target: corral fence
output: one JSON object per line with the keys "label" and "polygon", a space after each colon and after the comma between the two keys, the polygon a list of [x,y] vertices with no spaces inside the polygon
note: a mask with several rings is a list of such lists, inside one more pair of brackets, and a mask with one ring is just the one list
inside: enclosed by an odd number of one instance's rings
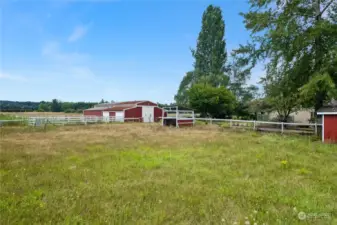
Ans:
{"label": "corral fence", "polygon": [[35,126],[39,126],[43,124],[64,125],[77,125],[84,124],[82,125],[94,124],[118,122],[141,122],[143,118],[135,118],[113,117],[98,117],[94,116],[92,117],[84,116],[70,117],[66,116],[68,117],[30,117],[28,120],[28,125]]}
{"label": "corral fence", "polygon": [[56,117],[29,117],[16,120],[0,120],[0,127],[7,126],[21,125],[36,126],[44,126],[48,124],[57,125],[83,125],[94,124],[118,122],[142,122],[144,118],[135,118],[113,117],[100,117],[92,116],[94,117],[82,116],[60,116]]}
{"label": "corral fence", "polygon": [[264,132],[273,132],[294,134],[319,135],[322,125],[323,124],[313,123],[299,123],[277,122],[260,121],[250,120],[241,120],[225,119],[203,118],[195,118],[195,125],[210,124],[210,125],[214,124],[218,125],[223,128],[242,129],[259,131]]}
{"label": "corral fence", "polygon": [[[209,125],[217,125],[222,128],[252,130],[264,132],[269,132],[288,133],[299,134],[316,135],[320,134],[320,130],[322,129],[322,125],[317,123],[297,123],[275,122],[248,120],[219,119],[218,119],[212,118],[191,118],[192,121],[185,122],[194,126]],[[86,125],[91,124],[112,123],[135,122],[142,122],[144,118],[129,118],[119,117],[75,116],[59,116],[55,117],[30,117],[22,118],[14,120],[0,120],[0,127],[9,126],[32,126],[36,127],[41,126],[47,126],[48,124],[57,125]],[[179,125],[184,125],[183,120]],[[168,118],[172,118],[170,117],[163,117],[163,119]]]}

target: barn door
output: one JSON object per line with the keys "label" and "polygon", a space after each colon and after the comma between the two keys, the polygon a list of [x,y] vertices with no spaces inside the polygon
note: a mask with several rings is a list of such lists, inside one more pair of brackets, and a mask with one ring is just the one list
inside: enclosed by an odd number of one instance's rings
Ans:
{"label": "barn door", "polygon": [[153,122],[154,122],[154,107],[152,106],[143,106],[142,108],[142,112],[143,122],[148,122],[146,123]]}
{"label": "barn door", "polygon": [[109,112],[103,111],[103,119],[105,122],[109,122],[109,118],[110,120],[109,116]]}
{"label": "barn door", "polygon": [[119,122],[124,122],[124,112],[122,111],[120,112],[116,112],[115,116],[115,120]]}

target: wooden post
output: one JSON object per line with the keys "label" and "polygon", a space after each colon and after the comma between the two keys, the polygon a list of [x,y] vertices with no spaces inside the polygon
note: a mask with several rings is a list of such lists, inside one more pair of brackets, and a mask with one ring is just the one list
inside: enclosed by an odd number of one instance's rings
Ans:
{"label": "wooden post", "polygon": [[178,107],[176,107],[176,128],[179,128],[179,123],[178,125],[179,118],[179,114]]}
{"label": "wooden post", "polygon": [[212,126],[212,118],[210,118],[210,123]]}
{"label": "wooden post", "polygon": [[1,138],[3,136],[3,132],[2,127],[2,125],[3,127],[2,122],[0,122],[0,136]]}
{"label": "wooden post", "polygon": [[252,129],[256,130],[256,121],[254,121],[254,128]]}
{"label": "wooden post", "polygon": [[315,135],[319,134],[318,133],[317,121],[315,124]]}
{"label": "wooden post", "polygon": [[230,121],[230,129],[232,126],[232,121]]}
{"label": "wooden post", "polygon": [[162,119],[161,123],[162,121],[162,126],[164,126],[164,117],[165,113],[164,110],[164,106],[162,109],[162,116],[161,121]]}
{"label": "wooden post", "polygon": [[284,123],[282,121],[281,128],[281,132],[283,135],[284,131]]}

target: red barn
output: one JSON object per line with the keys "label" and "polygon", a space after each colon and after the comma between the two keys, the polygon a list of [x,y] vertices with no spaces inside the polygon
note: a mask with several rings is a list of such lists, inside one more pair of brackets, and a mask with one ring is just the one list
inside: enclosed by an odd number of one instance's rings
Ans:
{"label": "red barn", "polygon": [[83,116],[93,116],[106,118],[115,117],[116,120],[121,122],[128,121],[155,122],[159,121],[162,116],[163,110],[159,108],[157,104],[150,101],[144,101],[132,101],[104,104],[99,104],[92,108],[83,111]]}
{"label": "red barn", "polygon": [[330,105],[322,107],[323,108],[319,109],[317,114],[322,116],[322,141],[325,142],[332,142],[337,143],[337,101],[333,101]]}

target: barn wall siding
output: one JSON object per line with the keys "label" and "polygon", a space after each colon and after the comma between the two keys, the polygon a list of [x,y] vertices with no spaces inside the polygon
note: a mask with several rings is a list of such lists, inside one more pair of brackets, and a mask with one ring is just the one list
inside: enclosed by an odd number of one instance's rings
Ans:
{"label": "barn wall siding", "polygon": [[324,115],[324,140],[328,142],[337,142],[337,115]]}
{"label": "barn wall siding", "polygon": [[[160,120],[162,116],[162,111],[164,110],[158,107],[155,107],[154,110],[154,121],[156,122],[160,121]],[[165,118],[167,114],[167,113],[165,111],[164,116]]]}
{"label": "barn wall siding", "polygon": [[193,126],[193,119],[189,120],[178,120],[178,123],[179,127],[184,127],[187,126],[185,127],[192,126]]}
{"label": "barn wall siding", "polygon": [[[138,107],[134,108],[125,110],[125,112],[124,117],[127,118],[141,118],[142,116],[142,107]],[[127,121],[129,120],[124,120]]]}
{"label": "barn wall siding", "polygon": [[103,114],[101,110],[88,110],[86,111],[87,110],[83,111],[83,115],[86,116],[96,116],[100,117],[104,115]]}

